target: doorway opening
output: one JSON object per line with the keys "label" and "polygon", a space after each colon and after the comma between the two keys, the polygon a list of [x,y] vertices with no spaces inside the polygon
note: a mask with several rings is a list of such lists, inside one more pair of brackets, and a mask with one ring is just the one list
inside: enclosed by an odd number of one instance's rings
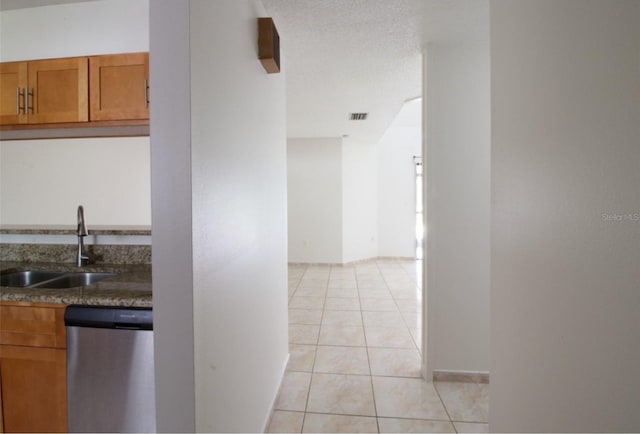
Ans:
{"label": "doorway opening", "polygon": [[425,229],[423,216],[423,168],[422,157],[413,156],[415,172],[415,211],[416,215],[415,226],[415,239],[416,251],[415,256],[417,260],[423,260],[424,252],[423,248]]}

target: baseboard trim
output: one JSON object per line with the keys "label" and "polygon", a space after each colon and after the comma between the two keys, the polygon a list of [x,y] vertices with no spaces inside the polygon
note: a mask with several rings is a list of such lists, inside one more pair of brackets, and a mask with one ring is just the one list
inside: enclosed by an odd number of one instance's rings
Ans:
{"label": "baseboard trim", "polygon": [[345,263],[331,262],[289,262],[288,265],[295,266],[333,266],[340,267],[357,265],[358,264],[370,262],[378,260],[397,260],[401,261],[412,260],[418,260],[414,257],[377,256],[379,257],[373,257],[344,262]]}
{"label": "baseboard trim", "polygon": [[417,261],[418,260],[416,257],[396,256],[379,256],[373,259],[386,260],[402,260],[400,261],[409,260],[413,260]]}
{"label": "baseboard trim", "polygon": [[261,432],[266,433],[268,428],[270,425],[275,409],[275,405],[280,394],[283,385],[284,377],[287,371],[287,367],[290,359],[290,353],[288,353],[285,361],[284,368],[282,371],[280,382],[278,389],[274,398],[272,399],[271,408],[266,421],[263,428]]}
{"label": "baseboard trim", "polygon": [[454,382],[479,383],[485,384],[489,384],[490,380],[490,376],[489,372],[454,371],[434,370],[433,373],[433,381]]}

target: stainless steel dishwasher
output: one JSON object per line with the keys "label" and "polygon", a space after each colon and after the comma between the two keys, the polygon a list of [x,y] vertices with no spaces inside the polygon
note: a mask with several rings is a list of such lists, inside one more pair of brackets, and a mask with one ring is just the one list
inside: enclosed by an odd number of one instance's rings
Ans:
{"label": "stainless steel dishwasher", "polygon": [[67,334],[67,374],[68,432],[155,432],[155,401],[152,309],[147,308],[100,307],[72,305],[65,309],[65,323]]}

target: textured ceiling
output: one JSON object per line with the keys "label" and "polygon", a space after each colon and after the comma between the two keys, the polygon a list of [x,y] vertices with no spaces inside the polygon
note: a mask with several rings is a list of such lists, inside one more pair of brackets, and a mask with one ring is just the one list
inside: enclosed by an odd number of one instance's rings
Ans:
{"label": "textured ceiling", "polygon": [[[262,0],[269,15],[273,17],[279,32],[285,61],[287,87],[288,137],[337,137],[345,135],[357,140],[375,142],[381,137],[400,110],[405,101],[421,95],[421,52],[426,43],[458,43],[462,41],[488,41],[489,23],[489,0]],[[56,4],[91,0],[0,0],[0,10]],[[350,112],[369,112],[367,121],[348,121]]]}
{"label": "textured ceiling", "polygon": [[[488,39],[488,0],[262,0],[268,13],[273,18],[279,31],[285,63],[287,89],[288,137],[336,137],[344,135],[360,140],[374,142],[379,139],[407,100],[421,95],[422,47],[429,42],[443,42],[478,41]],[[367,121],[348,121],[350,112],[369,112]]]}

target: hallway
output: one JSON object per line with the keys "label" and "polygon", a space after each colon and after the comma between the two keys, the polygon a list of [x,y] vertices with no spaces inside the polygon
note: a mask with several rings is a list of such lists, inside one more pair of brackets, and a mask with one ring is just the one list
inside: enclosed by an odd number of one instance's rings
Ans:
{"label": "hallway", "polygon": [[422,263],[413,260],[379,259],[347,266],[305,265],[290,264],[289,269],[289,326],[290,360],[269,428],[269,432],[487,432],[489,386],[485,384],[439,382],[430,384],[421,379],[421,334],[422,300],[419,275]]}

